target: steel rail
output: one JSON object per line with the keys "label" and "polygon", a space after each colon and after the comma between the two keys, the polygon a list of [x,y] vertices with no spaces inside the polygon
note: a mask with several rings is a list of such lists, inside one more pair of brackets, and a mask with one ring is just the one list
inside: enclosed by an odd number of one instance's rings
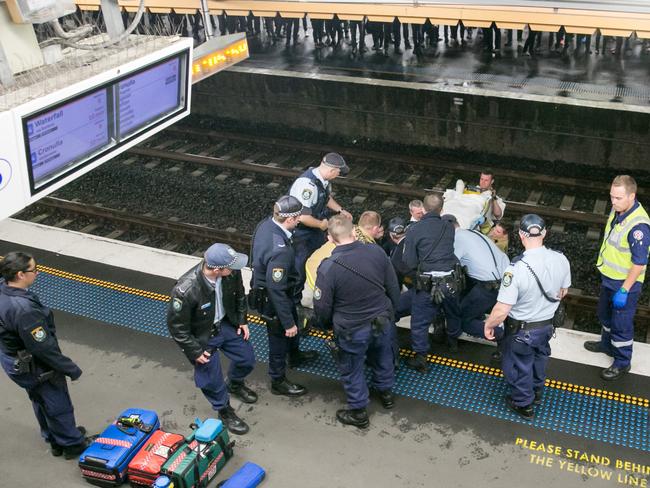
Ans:
{"label": "steel rail", "polygon": [[[255,163],[247,163],[214,157],[175,152],[162,149],[139,147],[130,148],[129,153],[148,157],[159,158],[181,162],[190,162],[198,164],[232,169],[288,178],[294,178],[300,174],[301,170],[273,167]],[[572,210],[567,210],[506,200],[509,210],[520,214],[533,213],[548,217],[577,222],[602,225],[606,223],[607,216],[603,215]],[[337,179],[337,186],[359,189],[371,192],[378,192],[413,198],[422,198],[428,193],[443,193],[445,188],[420,189],[378,181],[368,181],[341,177]]]}

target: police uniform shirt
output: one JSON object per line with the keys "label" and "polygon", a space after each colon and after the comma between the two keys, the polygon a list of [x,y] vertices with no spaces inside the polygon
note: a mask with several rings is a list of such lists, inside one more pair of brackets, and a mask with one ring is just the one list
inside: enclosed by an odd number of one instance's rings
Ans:
{"label": "police uniform shirt", "polygon": [[290,233],[270,217],[260,224],[255,234],[253,245],[253,274],[254,286],[260,286],[265,287],[275,313],[284,328],[288,329],[295,325],[293,314],[295,306],[293,298],[293,290],[298,278],[294,265],[295,255],[291,242]]}
{"label": "police uniform shirt", "polygon": [[[298,199],[304,207],[311,209],[317,203],[318,197],[318,189],[314,182],[308,178],[304,177],[298,177],[290,188],[290,195]],[[327,189],[329,182],[322,177],[317,167],[311,171],[322,184],[325,189]]]}
{"label": "police uniform shirt", "polygon": [[[638,265],[647,266],[650,242],[650,226],[642,223],[633,227],[628,234],[627,238],[630,248],[632,264]],[[623,214],[618,214],[613,220],[610,228],[606,229],[607,233],[611,231],[615,225],[625,220],[625,218],[639,207],[639,202],[636,200],[631,209]],[[615,280],[602,275],[602,282],[604,287],[613,290],[618,291],[625,280]],[[636,280],[629,291],[632,292],[640,291],[642,284]]]}
{"label": "police uniform shirt", "polygon": [[534,270],[547,294],[553,298],[557,298],[561,288],[567,288],[571,287],[570,264],[563,254],[543,247],[525,251],[522,256],[507,267],[503,277],[497,300],[502,303],[512,305],[509,316],[517,320],[535,322],[551,319],[559,305],[558,302],[551,302],[544,298],[534,277],[527,267],[526,263]]}
{"label": "police uniform shirt", "polygon": [[461,265],[467,267],[468,275],[472,278],[479,281],[491,281],[500,280],[510,262],[506,254],[501,251],[491,239],[477,232],[465,229],[457,229],[455,234],[454,245],[454,252],[460,261]]}

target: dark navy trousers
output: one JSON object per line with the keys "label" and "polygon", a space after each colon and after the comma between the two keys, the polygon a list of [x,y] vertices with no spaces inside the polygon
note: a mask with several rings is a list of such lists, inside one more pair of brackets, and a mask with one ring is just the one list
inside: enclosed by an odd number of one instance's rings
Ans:
{"label": "dark navy trousers", "polygon": [[412,299],[411,320],[411,337],[413,350],[417,353],[423,354],[427,354],[429,350],[429,341],[428,334],[430,325],[435,319],[441,307],[444,310],[447,324],[447,335],[451,338],[457,338],[462,333],[458,297],[445,291],[445,298],[440,305],[433,302],[430,292],[425,291],[416,291]]}
{"label": "dark navy trousers", "polygon": [[634,325],[633,321],[640,292],[629,292],[626,307],[619,309],[614,309],[612,305],[612,298],[616,292],[601,285],[600,296],[598,306],[598,317],[602,325],[601,344],[603,350],[609,352],[614,358],[613,366],[620,368],[626,367],[630,364],[632,356],[634,332]]}
{"label": "dark navy trousers", "polygon": [[73,407],[69,393],[65,376],[58,375],[45,382],[39,384],[32,374],[15,374],[13,367],[14,358],[0,352],[0,359],[3,368],[11,380],[26,390],[32,403],[33,409],[40,428],[41,434],[46,442],[57,444],[64,447],[79,444],[85,439],[76,426]]}
{"label": "dark navy trousers", "polygon": [[391,328],[387,327],[381,331],[374,332],[370,324],[347,334],[343,331],[337,333],[336,338],[340,350],[339,359],[339,369],[349,408],[354,409],[365,408],[369,402],[369,392],[364,373],[364,365],[366,360],[372,371],[371,382],[373,387],[380,391],[390,390],[394,383],[394,363]]}
{"label": "dark navy trousers", "polygon": [[462,330],[470,335],[478,337],[484,337],[484,328],[485,314],[489,312],[496,304],[498,293],[498,289],[492,290],[486,288],[476,281],[460,302],[460,310]]}
{"label": "dark navy trousers", "polygon": [[503,351],[502,367],[505,379],[510,389],[510,395],[515,406],[527,406],[533,403],[535,391],[543,389],[544,385],[546,368],[551,351],[549,342],[553,334],[553,327],[550,325],[542,328],[525,331],[519,331],[514,334],[507,334],[502,343]]}
{"label": "dark navy trousers", "polygon": [[237,334],[237,329],[226,322],[222,322],[220,333],[210,338],[206,348],[212,355],[210,361],[205,364],[195,364],[194,378],[196,386],[201,389],[203,393],[211,404],[214,410],[221,410],[229,404],[229,396],[221,368],[220,359],[216,352],[219,348],[231,362],[228,372],[228,378],[234,382],[242,382],[247,375],[254,369],[255,360],[253,348],[249,341],[244,341],[243,336]]}
{"label": "dark navy trousers", "polygon": [[280,380],[285,377],[288,354],[290,356],[299,353],[299,335],[289,338],[279,331],[272,330],[272,327],[267,327],[267,332],[269,344],[269,374],[272,380]]}

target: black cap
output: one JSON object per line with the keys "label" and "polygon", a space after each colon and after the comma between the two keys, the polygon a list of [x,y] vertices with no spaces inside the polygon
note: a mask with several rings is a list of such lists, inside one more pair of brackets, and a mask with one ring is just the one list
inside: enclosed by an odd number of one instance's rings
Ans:
{"label": "black cap", "polygon": [[395,234],[403,234],[406,230],[405,220],[400,217],[394,217],[389,221],[388,226],[388,232]]}
{"label": "black cap", "polygon": [[275,206],[274,211],[281,217],[293,217],[297,216],[302,215],[309,212],[309,209],[305,208],[302,204],[297,198],[290,195],[286,195],[281,197],[275,202]]}
{"label": "black cap", "polygon": [[534,214],[527,214],[522,217],[520,222],[519,229],[526,234],[531,237],[536,237],[541,236],[543,232],[546,228],[544,220],[538,215]]}
{"label": "black cap", "polygon": [[340,154],[331,152],[333,153],[328,153],[322,158],[322,163],[329,166],[340,169],[340,173],[343,177],[349,173],[349,168],[346,163],[344,159]]}
{"label": "black cap", "polygon": [[445,214],[441,216],[442,221],[443,220],[449,222],[453,224],[458,224],[458,221],[456,217],[452,214]]}

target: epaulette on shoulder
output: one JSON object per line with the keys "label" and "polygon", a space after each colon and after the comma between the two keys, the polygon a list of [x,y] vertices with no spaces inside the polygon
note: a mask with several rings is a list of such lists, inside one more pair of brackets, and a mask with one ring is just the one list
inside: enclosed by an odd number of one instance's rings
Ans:
{"label": "epaulette on shoulder", "polygon": [[523,254],[520,254],[511,259],[511,265],[515,265],[515,264],[523,259]]}

